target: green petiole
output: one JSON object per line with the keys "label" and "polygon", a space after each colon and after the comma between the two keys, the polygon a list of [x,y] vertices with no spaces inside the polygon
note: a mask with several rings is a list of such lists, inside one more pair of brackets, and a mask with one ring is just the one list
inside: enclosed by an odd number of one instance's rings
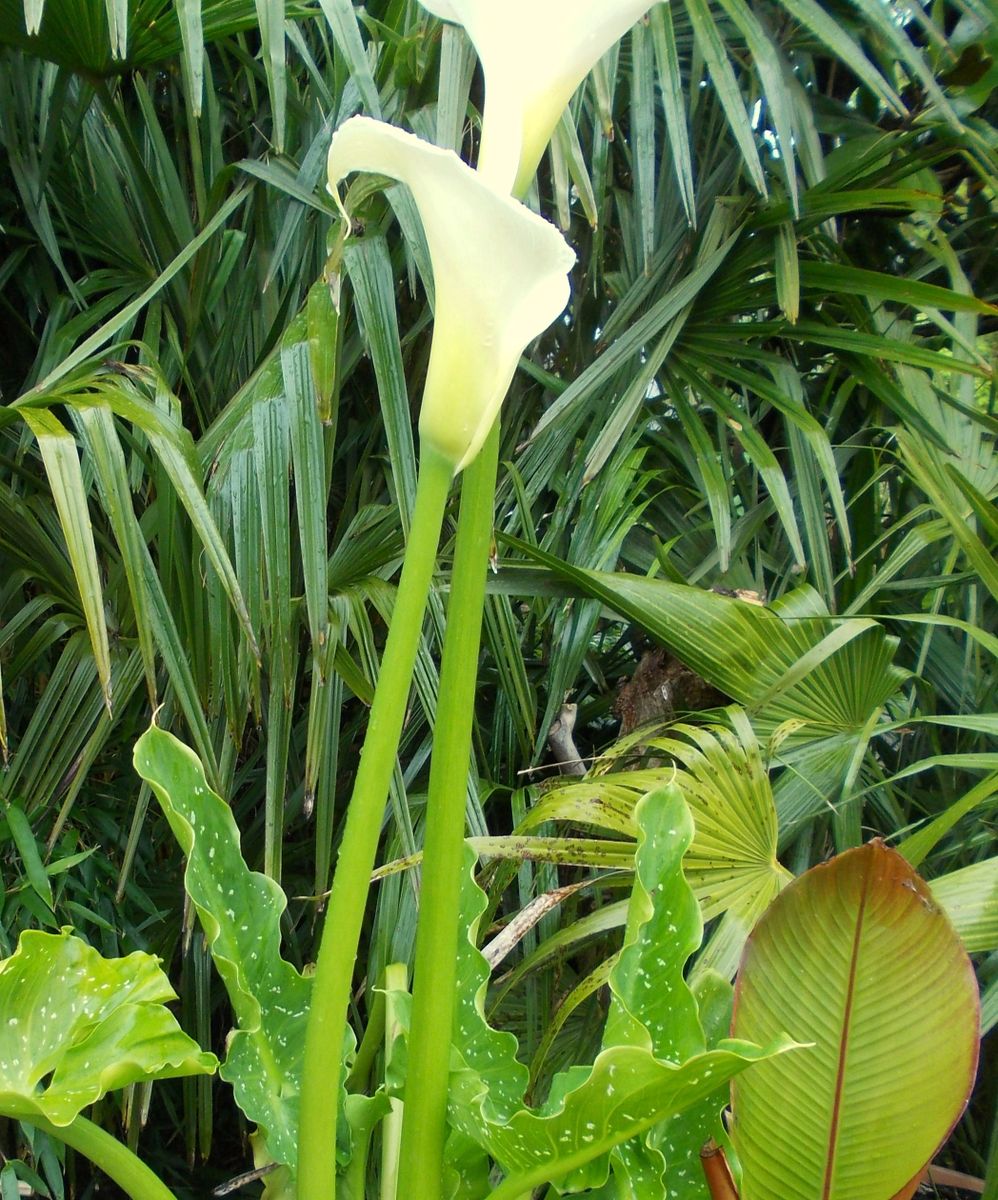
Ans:
{"label": "green petiole", "polygon": [[313,985],[313,994],[306,1034],[299,1131],[298,1200],[335,1200],[335,1144],[338,1090],[342,1051],[353,972],[389,787],[406,710],[445,507],[453,476],[453,463],[425,445],[421,457],[415,507],[396,601],[333,880]]}
{"label": "green petiole", "polygon": [[428,795],[419,917],[415,955],[413,1002],[399,1178],[399,1197],[439,1200],[446,1126],[449,1057],[456,1000],[456,970],[466,788],[470,758],[479,651],[498,462],[499,425],[497,420],[480,453],[465,470],[447,616]]}
{"label": "green petiole", "polygon": [[56,1126],[39,1115],[27,1114],[21,1118],[81,1153],[98,1167],[133,1200],[176,1200],[174,1193],[127,1146],[86,1118],[78,1115],[68,1126]]}

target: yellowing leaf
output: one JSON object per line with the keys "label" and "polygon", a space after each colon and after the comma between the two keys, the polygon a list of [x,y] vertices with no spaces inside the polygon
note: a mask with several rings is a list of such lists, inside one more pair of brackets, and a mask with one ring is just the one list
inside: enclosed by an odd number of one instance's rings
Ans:
{"label": "yellowing leaf", "polygon": [[978,1051],[979,1009],[974,970],[950,922],[927,887],[900,855],[876,841],[808,871],[781,893],[748,941],[736,990],[734,1034],[757,1041],[783,1029],[813,1047],[759,1064],[732,1084],[733,1141],[742,1165],[741,1200],[889,1200],[915,1177],[948,1134],[966,1104],[974,1078]]}

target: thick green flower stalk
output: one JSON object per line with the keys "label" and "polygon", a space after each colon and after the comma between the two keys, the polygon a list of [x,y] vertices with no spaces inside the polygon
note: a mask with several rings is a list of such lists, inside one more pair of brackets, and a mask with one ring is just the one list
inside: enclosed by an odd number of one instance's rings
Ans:
{"label": "thick green flower stalk", "polygon": [[419,210],[433,266],[435,301],[434,335],[419,425],[421,458],[417,500],[394,612],[339,855],[316,970],[306,1041],[299,1140],[298,1200],[330,1200],[335,1194],[336,1083],[354,965],[389,785],[407,701],[446,500],[453,476],[474,459],[494,424],[522,352],[562,311],[569,297],[568,274],[575,256],[555,228],[512,199],[492,190],[451,152],[438,149],[404,131],[358,116],[345,123],[333,137],[328,159],[330,188],[339,203],[337,184],[352,171],[374,171],[408,184]]}
{"label": "thick green flower stalk", "polygon": [[[445,1138],[451,1028],[453,1021],[461,853],[465,828],[465,790],[470,757],[487,557],[491,540],[499,442],[497,424],[484,448],[465,473],[441,671],[441,689],[429,786],[409,1050],[409,1065],[399,1175],[399,1195],[439,1200]],[[482,60],[486,87],[486,104],[478,175],[498,191],[524,195],[566,103],[599,58],[649,7],[647,0],[525,0],[421,0],[433,14],[463,24]]]}

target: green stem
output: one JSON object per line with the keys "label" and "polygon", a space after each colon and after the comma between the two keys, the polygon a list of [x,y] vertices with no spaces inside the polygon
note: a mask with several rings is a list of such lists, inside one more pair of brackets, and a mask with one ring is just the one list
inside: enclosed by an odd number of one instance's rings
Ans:
{"label": "green stem", "polygon": [[351,1158],[345,1169],[342,1179],[342,1191],[349,1200],[364,1200],[366,1190],[367,1170],[374,1127],[374,1123],[367,1123],[360,1127],[352,1127],[352,1153]]}
{"label": "green stem", "polygon": [[298,1145],[298,1200],[335,1200],[335,1138],[342,1051],[353,972],[388,793],[407,704],[445,507],[453,475],[452,463],[425,446],[421,458],[413,519],[393,613],[334,876],[314,978],[305,1044]]}
{"label": "green stem", "polygon": [[479,455],[465,471],[448,607],[429,784],[414,973],[414,985],[398,1196],[440,1200],[450,1055],[457,983],[458,930],[468,769],[470,760],[479,650],[488,561],[492,533],[499,444],[498,420]]}
{"label": "green stem", "polygon": [[366,1094],[370,1085],[370,1077],[377,1054],[381,1050],[384,1039],[386,1019],[385,984],[383,975],[382,986],[376,987],[368,1002],[366,1026],[346,1083],[347,1091]]}
{"label": "green stem", "polygon": [[173,1192],[125,1145],[95,1124],[79,1115],[67,1126],[56,1126],[40,1116],[25,1114],[19,1118],[28,1122],[83,1154],[134,1200],[177,1200]]}
{"label": "green stem", "polygon": [[[398,1187],[399,1158],[404,1106],[402,1101],[392,1097],[390,1101],[391,1109],[382,1122],[382,1161],[380,1191],[381,1200],[395,1200],[399,1196]],[[395,962],[385,969],[386,1019],[384,1033],[384,1052],[386,1068],[390,1061],[395,1041],[403,1031],[398,1010],[397,993],[408,993],[408,971],[405,964]]]}

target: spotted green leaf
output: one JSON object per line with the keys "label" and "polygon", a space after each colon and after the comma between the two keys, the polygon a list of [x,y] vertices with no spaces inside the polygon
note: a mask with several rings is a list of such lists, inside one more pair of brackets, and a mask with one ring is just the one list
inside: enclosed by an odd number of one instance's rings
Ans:
{"label": "spotted green leaf", "polygon": [[[507,1179],[492,1193],[492,1200],[514,1200],[545,1181],[559,1181],[670,1117],[706,1099],[716,1088],[752,1064],[791,1047],[789,1040],[779,1039],[765,1049],[742,1041],[725,1041],[719,1048],[679,1064],[660,1062],[646,1050],[620,1045],[601,1052],[584,1082],[566,1095],[556,1111],[546,1116],[522,1109],[504,1124],[488,1123],[478,1131],[486,1140],[491,1154],[507,1171]],[[481,1097],[460,1078],[453,1094],[454,1111],[464,1111],[463,1123],[470,1125]]]}
{"label": "spotted green leaf", "polygon": [[305,1025],[311,984],[280,955],[280,918],[287,904],[283,891],[272,879],[248,869],[241,855],[239,832],[229,807],[208,786],[202,765],[193,752],[171,735],[153,726],[136,743],[134,757],[137,772],[150,784],[187,859],[185,886],[196,908],[216,966],[228,992],[238,1028],[229,1036],[227,1056],[219,1074],[232,1085],[239,1108],[262,1129],[268,1155],[275,1161],[293,1169],[296,1160],[298,1105]]}
{"label": "spotted green leaf", "polygon": [[[649,1133],[648,1142],[661,1150],[667,1165],[668,1200],[711,1200],[700,1159],[700,1152],[710,1137],[720,1141],[724,1136],[722,1114],[728,1103],[728,1086],[723,1085],[699,1103],[685,1110]],[[733,997],[733,987],[726,978],[711,970],[700,974],[692,985],[707,1046],[712,1049],[727,1035],[730,1028]]]}
{"label": "spotted green leaf", "polygon": [[124,958],[107,959],[65,928],[58,934],[29,930],[22,933],[15,953],[0,963],[0,1113],[16,1117],[41,1117],[60,1127],[68,1126],[80,1112],[106,1093],[135,1082],[213,1072],[218,1062],[184,1033],[163,1003],[177,998],[155,957],[138,951]]}
{"label": "spotted green leaf", "polygon": [[[683,872],[683,860],[694,840],[694,826],[691,814],[676,784],[650,793],[640,800],[635,811],[638,832],[635,871],[623,948],[609,977],[612,999],[602,1046],[631,1045],[648,1048],[659,1061],[682,1062],[705,1052],[705,1041],[696,1000],[684,977],[685,964],[702,941],[703,923],[700,907]],[[618,1146],[611,1157],[613,1172],[625,1195],[636,1196],[663,1192],[668,1164],[666,1157],[644,1137]]]}
{"label": "spotted green leaf", "polygon": [[[484,1008],[490,973],[489,965],[477,948],[478,923],[487,906],[487,898],[473,878],[478,855],[465,843],[465,884],[462,890],[461,928],[468,933],[459,946],[457,986],[458,992],[455,1012],[454,1043],[469,1075],[473,1076],[481,1090],[486,1119],[500,1122],[523,1106],[529,1071],[516,1059],[517,1041],[512,1033],[495,1031],[485,1020]],[[461,1121],[455,1120],[451,1123],[461,1130]],[[464,1129],[471,1137],[474,1130]]]}
{"label": "spotted green leaf", "polygon": [[465,892],[465,917],[473,916],[458,968],[462,989],[455,1029],[455,1044],[462,1064],[452,1074],[449,1112],[453,1127],[479,1143],[506,1172],[506,1179],[492,1194],[492,1200],[513,1200],[548,1181],[563,1190],[602,1187],[608,1177],[612,1151],[616,1151],[616,1170],[636,1187],[660,1187],[664,1166],[663,1154],[641,1136],[664,1120],[706,1099],[721,1085],[755,1061],[791,1047],[787,1038],[775,1038],[766,1049],[744,1041],[722,1041],[715,1050],[705,1051],[696,1002],[682,978],[686,960],[699,942],[702,925],[698,906],[682,874],[682,856],[692,840],[692,821],[677,789],[667,787],[645,798],[638,807],[637,881],[630,904],[624,952],[612,979],[614,1002],[602,1050],[592,1067],[576,1067],[556,1078],[546,1105],[536,1111],[521,1104],[526,1073],[515,1060],[515,1039],[488,1028],[481,1007],[489,970],[474,944],[475,924],[486,903],[470,876]]}
{"label": "spotted green leaf", "polygon": [[639,801],[635,813],[639,833],[635,869],[623,949],[609,978],[612,1000],[603,1040],[603,1049],[620,1044],[646,1047],[660,1060],[679,1063],[704,1051],[704,1041],[696,1002],[683,976],[686,961],[701,943],[703,928],[700,908],[682,870],[683,857],[693,843],[694,827],[691,814],[676,785],[651,792]]}

